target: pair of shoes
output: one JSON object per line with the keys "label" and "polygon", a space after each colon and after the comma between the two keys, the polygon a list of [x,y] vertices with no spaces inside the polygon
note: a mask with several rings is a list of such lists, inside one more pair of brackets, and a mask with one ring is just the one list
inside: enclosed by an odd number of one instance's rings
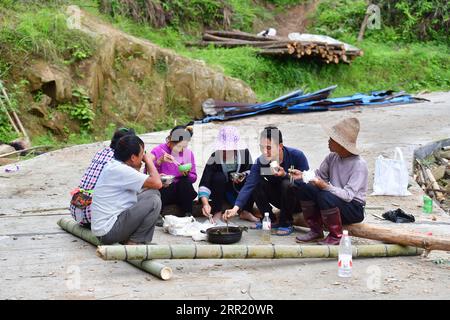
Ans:
{"label": "pair of shoes", "polygon": [[290,226],[286,227],[278,227],[276,232],[275,235],[280,236],[287,236],[293,233],[294,231],[294,230],[293,226]]}
{"label": "pair of shoes", "polygon": [[388,211],[382,214],[382,217],[393,222],[398,223],[406,223],[415,222],[415,218],[413,215],[405,213],[401,208],[397,208],[399,209]]}
{"label": "pair of shoes", "polygon": [[341,238],[342,238],[343,230],[340,212],[339,207],[329,209],[325,210],[321,210],[322,219],[324,224],[328,227],[329,233],[325,240],[318,242],[318,244],[323,245],[339,245]]}
{"label": "pair of shoes", "polygon": [[296,236],[296,242],[298,243],[311,242],[323,239],[324,238],[323,229],[323,223],[320,210],[313,201],[300,201],[300,203],[305,221],[308,226],[309,226],[310,230],[309,232],[303,235]]}

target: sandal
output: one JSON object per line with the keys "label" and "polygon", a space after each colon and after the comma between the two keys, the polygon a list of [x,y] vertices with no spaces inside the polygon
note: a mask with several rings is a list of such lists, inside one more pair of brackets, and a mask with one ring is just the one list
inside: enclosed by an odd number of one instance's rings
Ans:
{"label": "sandal", "polygon": [[255,229],[259,230],[262,229],[262,222],[258,222],[250,226],[250,229]]}
{"label": "sandal", "polygon": [[294,230],[293,226],[290,226],[286,227],[279,227],[276,232],[275,235],[282,236],[287,236],[293,233],[294,231]]}

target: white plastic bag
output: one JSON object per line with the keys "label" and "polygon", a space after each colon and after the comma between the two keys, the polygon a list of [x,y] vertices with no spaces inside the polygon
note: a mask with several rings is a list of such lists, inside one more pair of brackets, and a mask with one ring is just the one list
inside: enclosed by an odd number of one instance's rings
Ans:
{"label": "white plastic bag", "polygon": [[408,170],[401,151],[398,147],[395,150],[395,154],[394,159],[384,158],[381,154],[377,159],[375,165],[375,173],[372,196],[373,195],[408,196],[412,194],[407,190],[409,179]]}

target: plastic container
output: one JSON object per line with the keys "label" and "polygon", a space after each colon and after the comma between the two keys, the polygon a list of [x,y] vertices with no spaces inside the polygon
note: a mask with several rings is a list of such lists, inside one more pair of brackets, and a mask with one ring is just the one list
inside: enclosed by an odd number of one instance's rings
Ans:
{"label": "plastic container", "polygon": [[429,196],[425,195],[423,197],[423,213],[427,213],[428,214],[432,213],[433,209],[433,201]]}
{"label": "plastic container", "polygon": [[349,235],[347,230],[343,230],[343,235],[340,241],[339,247],[338,264],[338,276],[347,278],[352,276],[352,250],[351,239]]}
{"label": "plastic container", "polygon": [[192,167],[192,163],[188,163],[184,164],[180,164],[178,167],[179,171],[182,172],[190,171]]}
{"label": "plastic container", "polygon": [[261,239],[263,243],[267,244],[271,243],[271,220],[267,211],[264,215],[266,215],[265,216],[262,222]]}

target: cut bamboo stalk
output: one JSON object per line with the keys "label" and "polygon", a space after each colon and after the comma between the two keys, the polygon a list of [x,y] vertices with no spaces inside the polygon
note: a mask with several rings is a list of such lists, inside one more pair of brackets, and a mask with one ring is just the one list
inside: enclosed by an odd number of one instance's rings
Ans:
{"label": "cut bamboo stalk", "polygon": [[8,120],[13,128],[16,132],[16,133],[20,135],[20,132],[11,116],[8,111],[8,110],[4,104],[1,98],[0,99],[0,104],[2,107],[2,108],[7,116]]}
{"label": "cut bamboo stalk", "polygon": [[13,117],[16,122],[18,127],[22,134],[25,138],[28,143],[30,141],[29,138],[29,137],[18,116],[14,110],[12,109],[12,105],[10,100],[7,94],[4,86],[1,86],[1,89],[3,96],[5,99],[8,105],[11,109],[11,111],[13,115]]}
{"label": "cut bamboo stalk", "polygon": [[[426,168],[425,172],[431,182],[433,189],[438,190],[440,190],[440,187],[430,169]],[[437,200],[442,203],[444,200],[445,202],[445,197],[442,192],[438,191],[435,192],[436,198]]]}
{"label": "cut bamboo stalk", "polygon": [[0,155],[0,158],[7,157],[21,153],[30,151],[41,148],[50,148],[53,146],[47,145],[43,145],[41,146],[37,146],[25,149],[20,150],[16,150],[16,151]]}
{"label": "cut bamboo stalk", "polygon": [[[129,259],[123,259],[127,262],[138,268],[155,276],[163,280],[169,280],[172,276],[173,273],[171,268],[157,262],[148,260],[139,261],[140,259]],[[62,218],[58,221],[58,225],[67,232],[88,242],[95,246],[99,246],[101,244],[97,237],[88,229],[82,227],[70,218]]]}
{"label": "cut bamboo stalk", "polygon": [[[285,259],[308,258],[336,258],[338,255],[338,246],[297,245],[194,245],[139,245],[129,246],[125,245],[101,246],[97,247],[97,255],[105,260],[117,260],[134,259],[138,260],[157,259]],[[424,250],[414,247],[407,247],[396,245],[377,244],[375,245],[361,245],[353,246],[353,255],[355,258],[360,257],[382,257],[419,255]]]}
{"label": "cut bamboo stalk", "polygon": [[345,230],[346,228],[352,236],[381,241],[389,243],[393,243],[405,246],[412,246],[426,249],[427,251],[436,250],[450,251],[450,238],[446,238],[421,234],[403,230],[393,227],[384,227],[360,223],[343,226]]}

